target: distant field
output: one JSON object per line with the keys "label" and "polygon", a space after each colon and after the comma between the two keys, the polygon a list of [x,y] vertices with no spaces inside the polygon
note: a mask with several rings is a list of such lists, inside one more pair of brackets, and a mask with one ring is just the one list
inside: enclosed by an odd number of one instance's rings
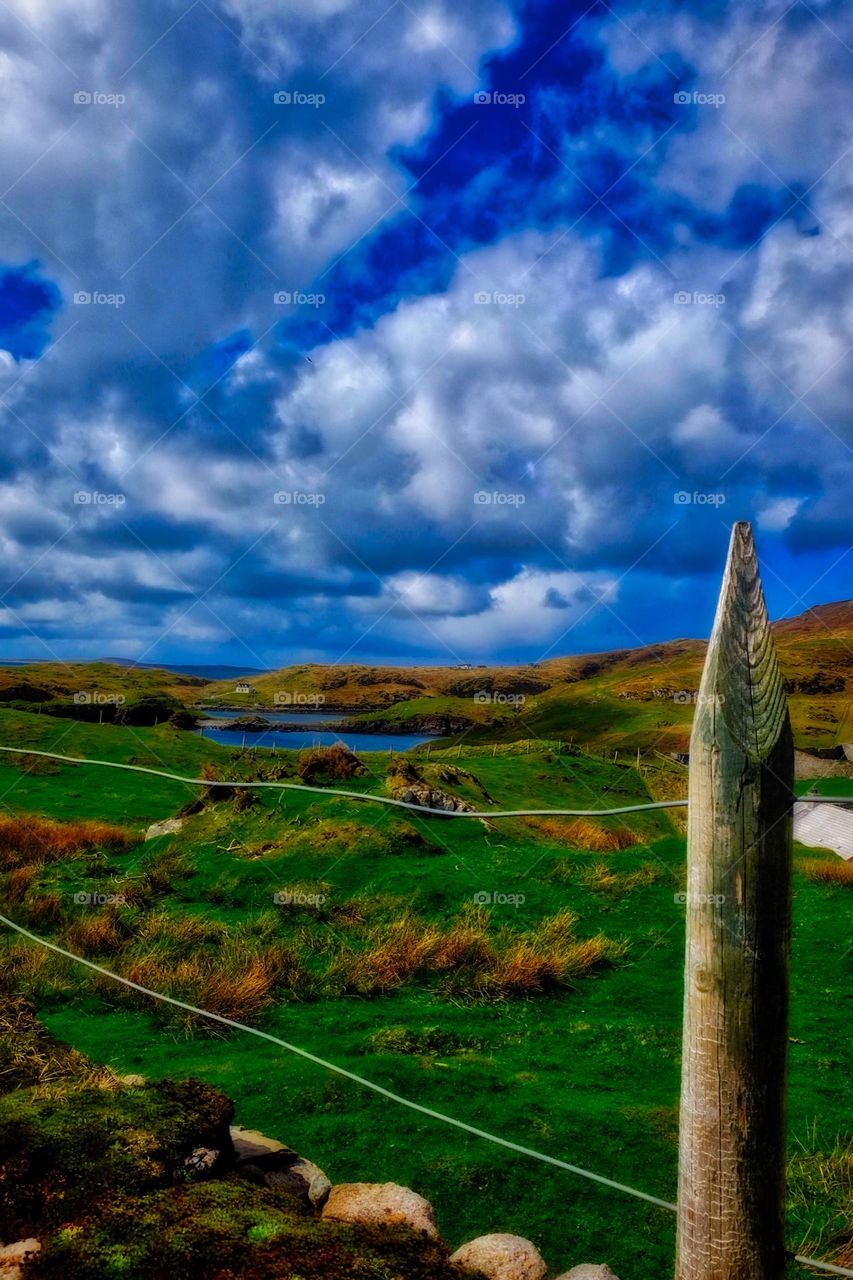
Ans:
{"label": "distant field", "polygon": [[[24,875],[7,870],[6,895],[15,918],[149,984],[216,1001],[296,1043],[406,1095],[482,1127],[666,1198],[675,1194],[684,908],[675,900],[683,885],[684,841],[673,815],[652,812],[575,827],[569,819],[494,822],[430,819],[333,797],[261,790],[251,805],[233,797],[210,802],[176,834],[116,852],[45,861]],[[219,1085],[236,1100],[239,1120],[289,1142],[323,1166],[333,1179],[402,1181],[431,1198],[451,1244],[489,1230],[517,1231],[534,1239],[556,1266],[603,1256],[625,1280],[659,1280],[672,1270],[672,1216],[434,1124],[252,1038],[214,1036],[61,962],[33,960],[30,945],[6,939],[6,955],[51,1031],[102,1063],[153,1077],[194,1074]],[[790,1243],[824,1255],[845,1221],[844,1185],[826,1184],[827,1156],[850,1129],[847,997],[852,956],[840,922],[849,887],[815,881],[796,871],[790,1102]],[[662,765],[655,778],[584,755],[522,754],[473,746],[421,765],[432,782],[480,805],[590,807],[625,804],[683,786],[683,775]],[[176,812],[199,791],[141,775],[28,760],[0,756],[0,793],[5,811],[117,822],[136,830]],[[125,730],[0,710],[0,742],[223,776],[256,768],[294,780],[298,763],[291,753],[240,755],[170,727]],[[366,774],[343,785],[384,793],[392,756],[369,753]],[[97,908],[74,903],[78,893],[123,893],[126,906]],[[551,953],[562,958],[559,974],[541,965]],[[298,902],[277,906],[282,890]],[[825,856],[797,850],[804,862]]]}

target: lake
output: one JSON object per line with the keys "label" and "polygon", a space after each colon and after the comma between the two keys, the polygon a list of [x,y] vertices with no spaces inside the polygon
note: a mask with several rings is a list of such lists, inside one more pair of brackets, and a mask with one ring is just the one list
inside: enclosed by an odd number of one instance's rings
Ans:
{"label": "lake", "polygon": [[[273,729],[259,733],[244,733],[240,730],[232,730],[208,727],[198,730],[207,738],[222,744],[239,747],[243,745],[283,749],[303,749],[318,746],[329,746],[342,741],[347,747],[356,752],[373,751],[403,751],[431,740],[428,735],[346,732],[340,733],[324,730],[322,726],[340,719],[339,715],[309,713],[305,715],[301,727]],[[303,718],[292,713],[262,713],[264,719],[278,725],[292,725]],[[209,713],[210,719],[234,720],[238,713],[218,713]]]}

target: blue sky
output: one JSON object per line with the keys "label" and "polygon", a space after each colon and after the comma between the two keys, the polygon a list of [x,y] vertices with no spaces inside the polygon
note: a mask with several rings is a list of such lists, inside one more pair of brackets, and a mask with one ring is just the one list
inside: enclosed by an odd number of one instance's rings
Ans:
{"label": "blue sky", "polygon": [[731,521],[754,521],[771,609],[777,617],[850,594],[853,298],[853,13],[840,2],[557,3],[483,0],[208,0],[12,0],[0,12],[4,104],[0,214],[0,400],[7,444],[2,453],[0,657],[100,657],[270,665],[299,661],[513,661],[708,633]]}

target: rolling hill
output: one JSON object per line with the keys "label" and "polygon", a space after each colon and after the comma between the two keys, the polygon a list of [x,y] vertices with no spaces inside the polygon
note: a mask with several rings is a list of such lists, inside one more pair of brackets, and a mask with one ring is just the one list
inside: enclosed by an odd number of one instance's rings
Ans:
{"label": "rolling hill", "polygon": [[[92,709],[121,697],[126,706],[163,699],[163,712],[180,704],[202,710],[223,707],[260,711],[320,711],[335,713],[351,728],[432,733],[455,740],[507,742],[530,738],[563,738],[585,747],[685,751],[705,652],[705,641],[679,639],[634,649],[565,657],[519,666],[437,666],[409,667],[303,664],[221,680],[207,680],[199,675],[112,663],[37,663],[0,667],[0,703],[91,719]],[[853,688],[853,600],[824,604],[774,624],[779,657],[788,684],[795,735],[800,746],[825,748],[853,738],[850,692]]]}

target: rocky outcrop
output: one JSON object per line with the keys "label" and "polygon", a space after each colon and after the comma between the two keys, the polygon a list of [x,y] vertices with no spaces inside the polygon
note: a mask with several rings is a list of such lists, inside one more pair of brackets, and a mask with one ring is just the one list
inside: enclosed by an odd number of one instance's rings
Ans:
{"label": "rocky outcrop", "polygon": [[464,1245],[451,1256],[450,1261],[461,1267],[481,1273],[489,1280],[544,1280],[547,1273],[547,1267],[537,1248],[529,1240],[512,1234],[496,1233],[480,1237]]}
{"label": "rocky outcrop", "polygon": [[402,1225],[433,1239],[439,1239],[433,1208],[426,1199],[410,1189],[391,1183],[352,1183],[336,1185],[332,1189],[321,1214],[324,1219],[375,1226]]}
{"label": "rocky outcrop", "polygon": [[475,806],[460,798],[424,783],[404,784],[393,790],[393,797],[409,804],[413,804],[440,812],[476,812]]}

